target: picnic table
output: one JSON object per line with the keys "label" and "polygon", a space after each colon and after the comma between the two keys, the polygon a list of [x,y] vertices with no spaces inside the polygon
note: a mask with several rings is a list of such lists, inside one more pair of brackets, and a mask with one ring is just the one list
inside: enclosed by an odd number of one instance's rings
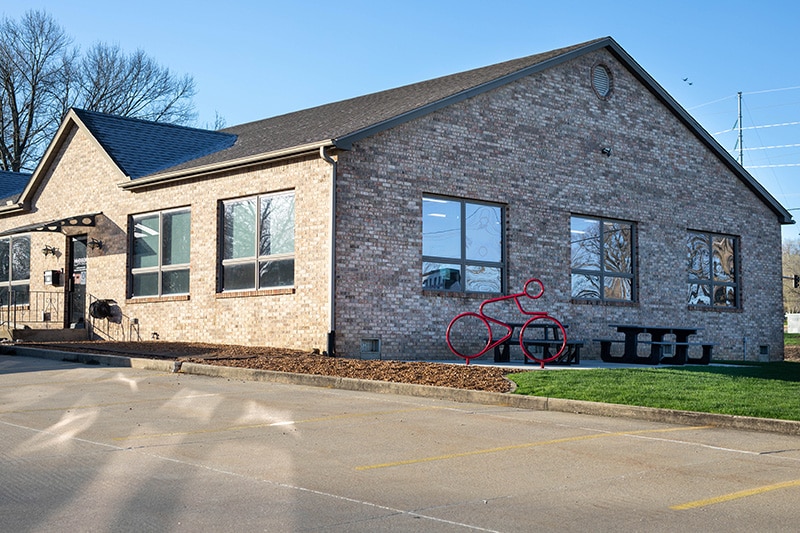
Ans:
{"label": "picnic table", "polygon": [[[542,329],[541,338],[535,338],[527,339],[527,334],[525,341],[527,347],[537,347],[542,349],[542,359],[550,358],[550,348],[561,345],[561,337],[559,328],[556,324],[546,320],[537,320],[528,325],[526,332],[532,328]],[[494,362],[510,362],[510,346],[515,345],[519,346],[519,331],[525,323],[506,323],[512,328],[511,335],[506,341],[494,348]],[[567,365],[580,363],[580,350],[585,342],[578,340],[572,340],[568,338],[564,350],[560,356],[547,364],[562,364]],[[537,363],[524,356],[524,362],[533,364]],[[569,328],[568,324],[562,324],[565,329]]]}
{"label": "picnic table", "polygon": [[[688,355],[690,346],[702,346],[703,357],[690,360],[701,364],[709,364],[714,343],[689,342],[689,337],[695,335],[704,328],[696,327],[683,327],[656,325],[625,324],[608,324],[624,335],[624,339],[597,339],[601,345],[601,359],[606,362],[612,362],[656,365],[660,363],[681,365],[689,361]],[[623,357],[611,357],[611,345],[616,342],[623,342]],[[648,356],[642,357],[638,356],[638,348],[640,344],[650,345],[650,352]],[[664,356],[666,346],[671,346],[674,350],[671,356]],[[649,334],[650,340],[640,339],[641,334]],[[668,335],[674,335],[674,340],[663,340]]]}

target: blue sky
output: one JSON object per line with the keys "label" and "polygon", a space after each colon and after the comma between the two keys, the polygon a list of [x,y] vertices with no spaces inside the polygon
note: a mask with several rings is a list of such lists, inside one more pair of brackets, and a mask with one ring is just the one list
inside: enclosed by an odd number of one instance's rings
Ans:
{"label": "blue sky", "polygon": [[[197,85],[198,126],[212,126],[217,112],[230,126],[557,48],[605,36],[611,36],[713,135],[733,128],[737,120],[737,92],[743,92],[744,165],[786,208],[800,208],[800,165],[800,143],[800,118],[800,27],[800,3],[789,0],[733,1],[704,0],[664,2],[624,1],[535,1],[409,0],[394,2],[352,0],[348,2],[274,1],[139,0],[133,3],[110,0],[0,0],[0,14],[16,19],[28,9],[45,9],[85,48],[98,41],[119,44],[126,52],[140,48],[176,73],[193,75]],[[735,150],[736,131],[715,135],[725,149]],[[800,224],[784,228],[784,237],[798,237]]]}

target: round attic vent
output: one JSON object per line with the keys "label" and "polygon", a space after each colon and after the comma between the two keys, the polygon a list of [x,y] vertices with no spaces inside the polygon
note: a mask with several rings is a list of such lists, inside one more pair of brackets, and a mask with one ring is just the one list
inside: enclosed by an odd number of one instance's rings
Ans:
{"label": "round attic vent", "polygon": [[610,94],[612,90],[612,79],[610,70],[605,65],[599,64],[592,67],[592,86],[597,96],[603,99],[607,98]]}

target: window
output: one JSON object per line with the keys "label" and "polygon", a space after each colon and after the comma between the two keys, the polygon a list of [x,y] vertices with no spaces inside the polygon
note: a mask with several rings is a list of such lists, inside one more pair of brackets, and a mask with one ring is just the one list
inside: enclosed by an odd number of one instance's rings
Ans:
{"label": "window", "polygon": [[30,277],[30,253],[31,245],[29,236],[15,236],[0,239],[0,305],[25,305],[29,303]]}
{"label": "window", "polygon": [[221,291],[253,290],[267,288],[290,287],[294,285],[294,246],[295,200],[294,193],[279,193],[222,202],[222,262]]}
{"label": "window", "polygon": [[452,291],[501,293],[503,288],[504,268],[503,255],[503,210],[500,206],[454,199],[424,197],[423,202],[423,257],[422,284],[424,289]]}
{"label": "window", "polygon": [[190,209],[178,209],[169,211],[134,216],[132,220],[133,231],[131,281],[131,297],[163,296],[189,293],[190,233]]}
{"label": "window", "polygon": [[635,300],[635,275],[634,252],[635,227],[632,223],[605,219],[574,216],[571,219],[571,251],[572,297],[576,299],[631,302]]}
{"label": "window", "polygon": [[739,307],[738,241],[736,237],[691,231],[687,235],[688,273],[688,305],[703,306],[719,308],[735,308]]}

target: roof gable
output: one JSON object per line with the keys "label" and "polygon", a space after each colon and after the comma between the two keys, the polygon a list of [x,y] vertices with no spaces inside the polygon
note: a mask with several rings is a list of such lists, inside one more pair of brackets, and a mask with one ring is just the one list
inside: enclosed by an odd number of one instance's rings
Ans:
{"label": "roof gable", "polygon": [[76,115],[124,174],[133,180],[227,148],[234,144],[236,138],[234,134],[184,127],[172,124],[152,122],[136,119],[74,109]]}

